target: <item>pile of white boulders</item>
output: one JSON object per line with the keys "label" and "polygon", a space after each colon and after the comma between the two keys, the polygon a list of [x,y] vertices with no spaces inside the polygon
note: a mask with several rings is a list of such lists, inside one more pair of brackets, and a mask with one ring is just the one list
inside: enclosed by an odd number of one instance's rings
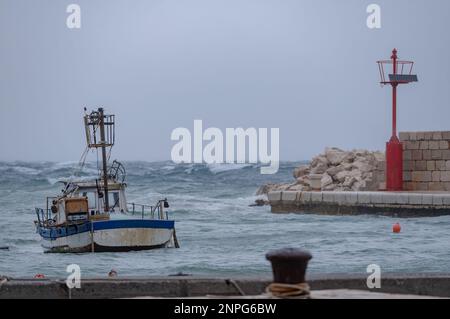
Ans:
{"label": "pile of white boulders", "polygon": [[383,187],[384,180],[385,160],[384,152],[373,152],[365,150],[360,150],[346,151],[336,148],[327,148],[324,153],[313,158],[310,164],[301,166],[295,169],[293,174],[296,182],[288,184],[270,184],[262,186],[258,191],[258,194],[267,194],[268,192],[284,190],[301,191],[376,191]]}

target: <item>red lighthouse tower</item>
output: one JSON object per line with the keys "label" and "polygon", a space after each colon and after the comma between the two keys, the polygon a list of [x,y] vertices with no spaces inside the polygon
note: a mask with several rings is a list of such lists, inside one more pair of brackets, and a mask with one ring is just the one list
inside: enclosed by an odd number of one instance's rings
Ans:
{"label": "red lighthouse tower", "polygon": [[[402,61],[398,60],[397,51],[398,50],[394,49],[390,60],[386,60],[378,61],[380,76],[382,85],[392,85],[392,135],[389,141],[386,145],[386,187],[388,191],[399,191],[403,190],[403,146],[398,137],[397,136],[397,87],[401,84],[407,84],[418,81],[417,75],[411,73],[415,62],[409,61]],[[389,69],[392,69],[392,73],[389,73]]]}

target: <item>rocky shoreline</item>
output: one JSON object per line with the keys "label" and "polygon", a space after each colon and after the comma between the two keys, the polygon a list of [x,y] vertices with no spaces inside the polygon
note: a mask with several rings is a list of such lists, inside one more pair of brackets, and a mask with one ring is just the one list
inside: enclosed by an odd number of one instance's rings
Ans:
{"label": "rocky shoreline", "polygon": [[[318,155],[312,159],[309,165],[303,165],[296,168],[293,173],[294,180],[290,183],[278,184],[267,184],[260,187],[255,195],[266,195],[270,192],[279,191],[376,191],[385,189],[385,156],[383,152],[377,151],[359,150],[345,151],[338,148],[326,148],[324,152]],[[263,205],[268,203],[264,199],[256,200],[256,205]]]}

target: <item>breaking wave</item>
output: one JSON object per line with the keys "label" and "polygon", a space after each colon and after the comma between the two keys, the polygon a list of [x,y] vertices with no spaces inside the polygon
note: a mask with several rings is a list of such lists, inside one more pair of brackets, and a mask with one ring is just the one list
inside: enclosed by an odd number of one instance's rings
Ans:
{"label": "breaking wave", "polygon": [[250,167],[257,167],[255,166],[257,165],[253,166],[253,164],[208,164],[207,166],[212,173],[215,174],[226,172],[234,170],[238,170]]}

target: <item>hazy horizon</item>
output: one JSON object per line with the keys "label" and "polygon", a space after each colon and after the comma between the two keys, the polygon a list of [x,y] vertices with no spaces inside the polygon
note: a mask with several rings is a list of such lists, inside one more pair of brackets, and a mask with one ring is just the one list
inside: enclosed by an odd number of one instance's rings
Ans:
{"label": "hazy horizon", "polygon": [[[0,0],[0,161],[48,161],[55,162],[78,161],[86,145],[82,123],[83,108],[94,109],[103,106],[108,113],[115,113],[117,122],[116,141],[112,159],[152,162],[170,160],[172,130],[178,127],[193,128],[194,119],[203,119],[204,127],[233,128],[280,128],[280,161],[308,160],[328,148],[383,150],[390,135],[391,121],[391,91],[388,87],[380,88],[376,60],[389,58],[393,47],[398,48],[400,58],[414,60],[419,83],[399,88],[398,131],[450,130],[446,120],[450,115],[450,60],[450,44],[444,39],[450,23],[450,2],[445,0],[427,1],[422,0],[372,1],[296,0],[192,0],[186,1],[136,0],[132,2],[97,0],[50,1]],[[366,26],[366,7],[372,3],[381,5],[382,29],[372,30]],[[68,30],[66,7],[73,2],[81,6],[81,30]]]}

